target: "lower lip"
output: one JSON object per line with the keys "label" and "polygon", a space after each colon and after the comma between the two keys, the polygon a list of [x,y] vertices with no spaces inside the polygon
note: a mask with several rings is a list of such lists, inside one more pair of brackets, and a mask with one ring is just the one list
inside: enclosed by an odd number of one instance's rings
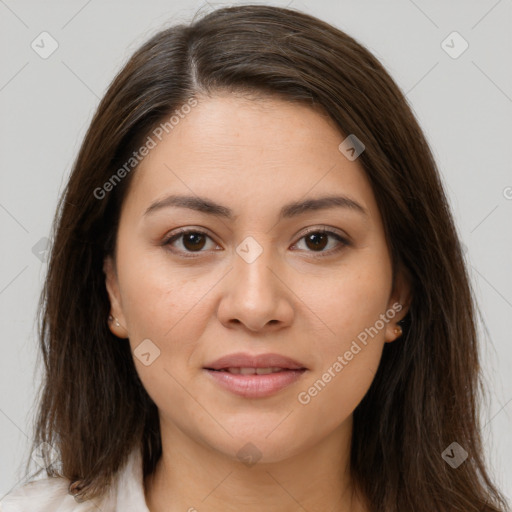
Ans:
{"label": "lower lip", "polygon": [[234,374],[224,371],[204,370],[222,387],[237,395],[247,398],[262,398],[270,396],[285,388],[299,379],[306,370],[287,370],[270,374],[260,375],[255,374],[251,375]]}

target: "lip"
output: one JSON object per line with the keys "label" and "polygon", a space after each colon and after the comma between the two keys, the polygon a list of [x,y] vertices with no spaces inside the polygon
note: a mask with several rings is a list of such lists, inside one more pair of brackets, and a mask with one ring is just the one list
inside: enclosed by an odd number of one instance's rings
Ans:
{"label": "lip", "polygon": [[[203,369],[213,380],[217,384],[223,388],[237,395],[247,398],[263,398],[273,395],[297,381],[308,370],[302,364],[288,357],[271,353],[256,355],[237,353],[222,357],[206,365]],[[255,374],[250,375],[238,374],[220,371],[227,368],[266,368],[269,367],[278,367],[283,369],[279,372],[259,375]]]}
{"label": "lip", "polygon": [[205,369],[204,371],[219,385],[225,389],[237,395],[247,398],[264,398],[275,394],[297,381],[308,370],[284,370],[280,372],[262,375],[250,375],[232,374],[227,372]]}
{"label": "lip", "polygon": [[243,353],[234,353],[222,357],[204,366],[205,369],[221,370],[232,367],[247,368],[258,368],[275,367],[284,368],[290,370],[308,369],[299,362],[288,357],[273,353],[260,354],[258,355]]}

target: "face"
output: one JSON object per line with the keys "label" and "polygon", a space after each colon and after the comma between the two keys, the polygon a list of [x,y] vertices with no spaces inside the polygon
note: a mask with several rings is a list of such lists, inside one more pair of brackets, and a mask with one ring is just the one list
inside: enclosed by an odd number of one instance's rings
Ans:
{"label": "face", "polygon": [[[120,323],[109,327],[119,337],[128,338],[141,382],[159,409],[162,430],[179,432],[199,444],[235,459],[241,448],[256,450],[264,463],[290,458],[350,428],[352,413],[369,388],[378,367],[384,343],[394,341],[396,322],[406,314],[409,292],[399,275],[393,290],[390,256],[379,211],[370,185],[358,160],[350,161],[337,148],[345,138],[327,117],[309,108],[272,98],[248,99],[230,94],[201,99],[146,156],[135,172],[123,204],[116,244],[116,259],[105,259],[106,283],[114,315]],[[189,196],[193,201],[182,200],[180,205],[167,199],[171,196]],[[234,354],[241,354],[247,358],[214,362]],[[337,196],[336,200],[320,202],[321,198]],[[272,353],[279,358],[258,358]]]}

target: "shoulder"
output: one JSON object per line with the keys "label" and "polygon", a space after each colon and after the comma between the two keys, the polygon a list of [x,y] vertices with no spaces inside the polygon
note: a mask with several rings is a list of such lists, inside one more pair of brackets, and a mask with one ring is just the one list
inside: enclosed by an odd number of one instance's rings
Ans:
{"label": "shoulder", "polygon": [[77,502],[68,491],[70,481],[62,477],[48,477],[28,482],[17,487],[4,497],[0,502],[0,512],[99,512],[109,512],[118,510],[125,512],[149,512],[145,502],[142,468],[142,456],[139,449],[134,449],[128,458],[127,462],[117,475],[116,482],[105,495],[101,498]]}
{"label": "shoulder", "polygon": [[97,511],[97,507],[92,501],[78,502],[68,492],[69,481],[61,477],[46,477],[46,478],[35,480],[17,487],[3,498],[0,502],[0,512],[88,512]]}

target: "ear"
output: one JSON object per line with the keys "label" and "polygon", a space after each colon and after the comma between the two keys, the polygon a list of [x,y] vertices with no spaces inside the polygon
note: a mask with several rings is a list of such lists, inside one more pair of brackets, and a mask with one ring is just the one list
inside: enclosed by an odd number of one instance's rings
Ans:
{"label": "ear", "polygon": [[386,325],[385,340],[387,342],[391,342],[400,337],[402,334],[395,332],[398,326],[398,322],[406,316],[409,310],[412,299],[411,288],[411,281],[409,272],[402,266],[396,273],[394,285],[388,304],[387,315],[390,320]]}
{"label": "ear", "polygon": [[112,320],[108,320],[108,325],[111,332],[116,336],[120,338],[128,338],[128,332],[126,328],[126,323],[122,307],[116,268],[112,257],[109,255],[104,260],[103,271],[106,277],[105,282],[110,301],[111,309],[110,315],[114,318]]}

